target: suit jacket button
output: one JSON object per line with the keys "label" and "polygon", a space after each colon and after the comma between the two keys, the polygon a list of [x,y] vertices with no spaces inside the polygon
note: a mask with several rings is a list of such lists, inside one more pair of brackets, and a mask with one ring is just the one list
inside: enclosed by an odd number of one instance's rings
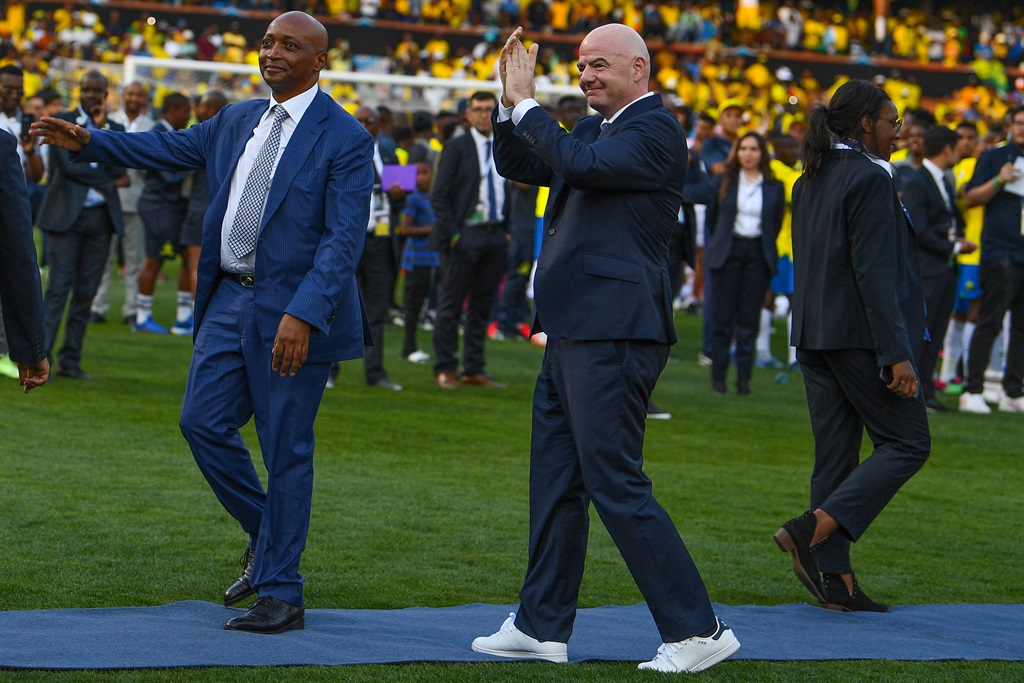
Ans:
{"label": "suit jacket button", "polygon": [[553,228],[550,228],[548,232],[549,235],[554,235],[556,232],[557,231]]}

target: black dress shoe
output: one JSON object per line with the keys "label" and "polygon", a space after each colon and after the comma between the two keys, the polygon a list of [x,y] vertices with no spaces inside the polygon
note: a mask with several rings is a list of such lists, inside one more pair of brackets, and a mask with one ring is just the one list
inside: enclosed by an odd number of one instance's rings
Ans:
{"label": "black dress shoe", "polygon": [[237,630],[265,634],[274,634],[289,630],[304,630],[304,608],[290,604],[270,596],[261,597],[244,615],[230,619],[225,625],[225,630]]}
{"label": "black dress shoe", "polygon": [[820,603],[822,607],[832,610],[846,612],[852,611],[887,612],[889,607],[882,603],[877,602],[868,597],[860,588],[854,574],[853,581],[853,595],[850,594],[845,583],[839,574],[823,573],[823,586],[825,600]]}
{"label": "black dress shoe", "polygon": [[950,409],[941,402],[938,398],[933,396],[925,401],[927,413],[939,413],[950,412]]}
{"label": "black dress shoe", "polygon": [[243,570],[242,574],[234,584],[228,588],[224,595],[224,606],[231,606],[252,595],[256,592],[252,585],[251,581],[255,549],[247,548],[240,561]]}
{"label": "black dress shoe", "polygon": [[751,394],[750,386],[748,382],[737,382],[737,394],[743,396],[747,396]]}
{"label": "black dress shoe", "polygon": [[726,396],[728,393],[725,382],[720,380],[712,380],[712,389],[714,393],[720,396]]}
{"label": "black dress shoe", "polygon": [[56,373],[58,376],[71,379],[92,380],[91,376],[79,367],[66,367],[62,366]]}
{"label": "black dress shoe", "polygon": [[781,550],[791,553],[793,560],[793,570],[797,577],[819,602],[825,602],[816,560],[810,543],[813,537],[816,525],[816,519],[813,511],[809,510],[799,517],[789,520],[776,532],[774,539]]}
{"label": "black dress shoe", "polygon": [[105,324],[107,321],[106,315],[97,312],[93,312],[90,316],[89,322],[94,323]]}

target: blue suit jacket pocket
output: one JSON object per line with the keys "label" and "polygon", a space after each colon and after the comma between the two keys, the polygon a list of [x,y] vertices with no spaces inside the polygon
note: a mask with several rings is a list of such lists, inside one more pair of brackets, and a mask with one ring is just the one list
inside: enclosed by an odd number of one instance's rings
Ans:
{"label": "blue suit jacket pocket", "polygon": [[642,270],[639,264],[631,261],[616,257],[592,253],[583,253],[583,269],[587,274],[638,283],[641,279]]}

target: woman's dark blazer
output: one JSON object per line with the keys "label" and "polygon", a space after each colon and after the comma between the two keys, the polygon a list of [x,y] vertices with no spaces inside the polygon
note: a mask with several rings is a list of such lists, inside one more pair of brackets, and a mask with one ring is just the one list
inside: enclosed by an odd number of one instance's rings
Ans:
{"label": "woman's dark blazer", "polygon": [[[713,270],[723,266],[728,258],[732,245],[734,224],[736,219],[738,182],[732,182],[724,198],[719,199],[720,189],[724,176],[714,177],[714,200],[708,205],[705,219],[706,233],[704,252],[704,267]],[[778,257],[776,241],[782,222],[785,205],[784,185],[776,180],[766,179],[762,186],[763,197],[761,223],[763,251],[771,273],[776,271]]]}

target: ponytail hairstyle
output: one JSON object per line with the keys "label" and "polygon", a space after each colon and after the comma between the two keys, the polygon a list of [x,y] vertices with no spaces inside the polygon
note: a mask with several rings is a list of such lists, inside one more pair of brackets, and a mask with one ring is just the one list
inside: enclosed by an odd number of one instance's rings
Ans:
{"label": "ponytail hairstyle", "polygon": [[869,116],[873,121],[877,121],[885,104],[890,101],[889,96],[879,87],[867,81],[861,80],[850,80],[838,89],[828,105],[819,104],[814,107],[809,117],[808,128],[803,140],[803,160],[806,175],[812,177],[820,171],[823,162],[837,139],[848,138],[861,141],[864,134],[861,122],[865,116]]}

